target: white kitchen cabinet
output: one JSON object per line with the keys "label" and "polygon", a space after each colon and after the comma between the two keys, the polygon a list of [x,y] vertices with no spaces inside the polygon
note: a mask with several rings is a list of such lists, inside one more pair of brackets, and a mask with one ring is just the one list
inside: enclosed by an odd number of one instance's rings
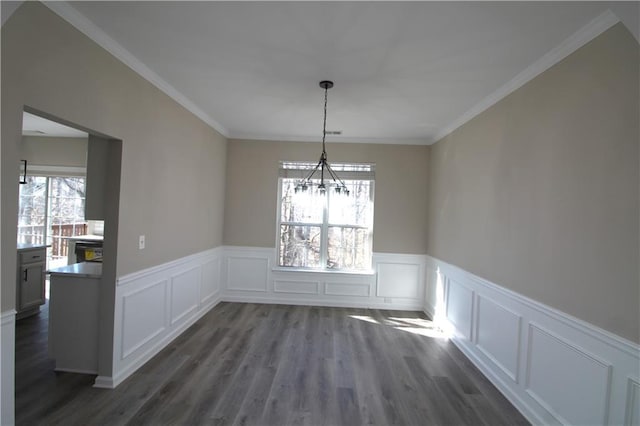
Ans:
{"label": "white kitchen cabinet", "polygon": [[18,248],[18,258],[17,277],[16,300],[17,319],[38,313],[41,305],[45,303],[46,254],[46,246],[40,245],[24,245]]}

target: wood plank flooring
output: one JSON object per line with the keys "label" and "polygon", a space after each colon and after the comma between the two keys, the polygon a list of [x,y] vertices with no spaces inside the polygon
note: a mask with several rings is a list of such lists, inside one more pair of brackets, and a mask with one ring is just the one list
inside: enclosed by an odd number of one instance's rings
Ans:
{"label": "wood plank flooring", "polygon": [[18,425],[399,425],[525,425],[527,421],[464,356],[452,343],[439,337],[423,314],[415,312],[232,303],[221,303],[190,328],[115,390],[92,389],[94,376],[53,372],[53,361],[47,358],[46,343],[47,309],[38,316],[18,321],[16,328],[16,421]]}

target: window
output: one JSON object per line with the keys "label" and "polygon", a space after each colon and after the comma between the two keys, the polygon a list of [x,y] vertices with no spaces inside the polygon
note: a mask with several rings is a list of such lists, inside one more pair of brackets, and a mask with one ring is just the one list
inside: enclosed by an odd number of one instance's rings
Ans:
{"label": "window", "polygon": [[279,188],[278,245],[278,266],[326,270],[366,270],[371,269],[373,218],[374,180],[374,166],[367,164],[331,164],[333,168],[345,182],[349,190],[349,194],[335,192],[331,187],[322,194],[315,185],[304,191],[295,192],[296,183],[316,164],[304,163],[282,162],[280,168]]}
{"label": "window", "polygon": [[27,176],[27,182],[19,187],[18,243],[42,243],[51,244],[51,248],[48,252],[48,268],[66,265],[68,244],[65,237],[86,234],[87,228],[87,223],[84,218],[85,188],[85,177],[47,176]]}

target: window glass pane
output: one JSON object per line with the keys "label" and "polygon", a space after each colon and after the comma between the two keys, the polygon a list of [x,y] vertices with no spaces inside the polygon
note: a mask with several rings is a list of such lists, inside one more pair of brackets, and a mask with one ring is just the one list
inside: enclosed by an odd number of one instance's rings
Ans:
{"label": "window glass pane", "polygon": [[328,191],[330,199],[329,202],[329,224],[344,224],[365,226],[369,226],[372,222],[371,181],[345,181],[346,185],[349,191],[349,196],[342,192],[338,193],[334,190]]}
{"label": "window glass pane", "polygon": [[68,241],[65,237],[86,234],[87,230],[84,217],[85,207],[85,177],[50,177],[49,208],[49,241],[52,245],[51,262],[50,267],[66,264],[66,260],[68,255]]}
{"label": "window glass pane", "polygon": [[328,227],[328,251],[327,268],[332,269],[369,269],[371,266],[371,246],[369,240],[369,229],[342,227],[332,227]]}
{"label": "window glass pane", "polygon": [[281,222],[316,223],[322,223],[323,217],[324,198],[319,192],[316,185],[310,187],[305,191],[294,192],[297,180],[285,178],[282,182]]}
{"label": "window glass pane", "polygon": [[280,232],[280,242],[279,265],[283,266],[306,267],[320,267],[321,227],[315,226],[294,226],[282,225]]}
{"label": "window glass pane", "polygon": [[26,180],[26,184],[19,185],[19,206],[17,243],[41,244],[45,243],[46,193],[47,195],[47,177],[41,177],[27,176]]}

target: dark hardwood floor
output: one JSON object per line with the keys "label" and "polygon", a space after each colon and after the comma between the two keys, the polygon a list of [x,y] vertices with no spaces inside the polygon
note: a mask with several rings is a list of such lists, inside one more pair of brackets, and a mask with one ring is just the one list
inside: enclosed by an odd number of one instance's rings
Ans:
{"label": "dark hardwood floor", "polygon": [[53,372],[53,360],[47,358],[46,335],[48,309],[37,316],[19,321],[16,327],[16,421],[18,425],[110,425],[114,424],[145,425],[354,425],[367,424],[390,425],[504,425],[529,424],[518,412],[451,342],[440,338],[424,315],[416,312],[229,303],[221,303],[116,389],[108,390],[91,388],[95,376]]}

